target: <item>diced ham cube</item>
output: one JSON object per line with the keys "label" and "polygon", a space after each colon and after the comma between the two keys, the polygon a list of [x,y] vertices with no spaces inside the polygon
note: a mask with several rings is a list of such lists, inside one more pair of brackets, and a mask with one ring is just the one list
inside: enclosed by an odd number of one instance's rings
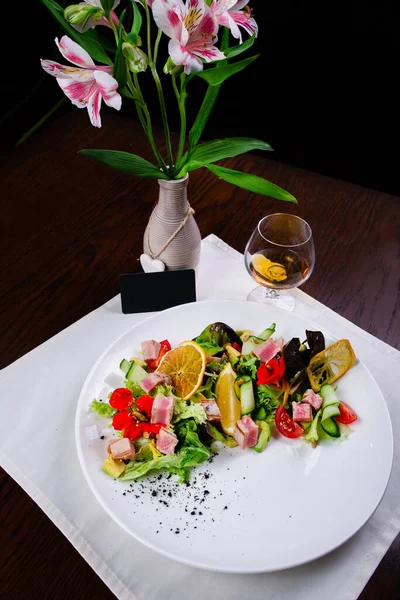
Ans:
{"label": "diced ham cube", "polygon": [[141,343],[141,346],[143,354],[145,360],[153,359],[157,359],[161,348],[161,344],[158,342],[154,340],[146,340]]}
{"label": "diced ham cube", "polygon": [[237,421],[235,425],[234,432],[234,438],[238,445],[243,449],[256,445],[258,438],[259,429],[250,416],[246,415],[242,417],[242,419]]}
{"label": "diced ham cube", "polygon": [[142,389],[147,393],[154,389],[158,384],[162,383],[171,384],[171,379],[167,374],[160,372],[154,372],[147,375],[139,384]]}
{"label": "diced ham cube", "polygon": [[293,416],[292,414],[293,421],[298,422],[309,422],[313,420],[312,411],[311,405],[307,403],[301,404],[303,403],[293,402],[292,405]]}
{"label": "diced ham cube", "polygon": [[317,410],[321,407],[323,400],[321,396],[313,391],[312,389],[308,389],[304,394],[301,401],[310,404],[313,408]]}
{"label": "diced ham cube", "polygon": [[160,431],[157,438],[156,448],[163,454],[174,454],[175,448],[178,442],[177,436],[169,429],[163,427]]}
{"label": "diced ham cube", "polygon": [[131,441],[127,438],[122,438],[118,439],[111,440],[109,445],[112,457],[115,460],[119,459],[123,460],[130,459],[135,459],[135,450],[133,446]]}
{"label": "diced ham cube", "polygon": [[207,419],[207,420],[211,422],[220,421],[221,419],[221,415],[220,410],[216,401],[214,400],[205,400],[200,402],[200,403],[203,407],[206,413]]}
{"label": "diced ham cube", "polygon": [[257,346],[254,350],[254,353],[261,361],[265,363],[274,358],[277,353],[281,351],[281,346],[277,344],[274,340],[270,339]]}
{"label": "diced ham cube", "polygon": [[172,396],[167,397],[162,395],[156,395],[153,404],[151,414],[151,419],[150,419],[152,423],[160,423],[165,425],[169,425],[171,421],[173,415],[174,401]]}

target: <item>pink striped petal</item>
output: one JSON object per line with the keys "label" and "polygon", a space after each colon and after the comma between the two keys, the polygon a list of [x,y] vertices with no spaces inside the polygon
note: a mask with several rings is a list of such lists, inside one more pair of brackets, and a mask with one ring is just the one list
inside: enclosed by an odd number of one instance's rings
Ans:
{"label": "pink striped petal", "polygon": [[231,11],[229,14],[232,19],[234,20],[237,25],[242,27],[245,31],[251,35],[254,33],[258,33],[258,26],[255,20],[251,17],[247,16],[245,12],[235,12]]}
{"label": "pink striped petal", "polygon": [[192,53],[197,56],[201,57],[205,62],[209,62],[217,60],[221,60],[226,58],[224,54],[215,46],[211,44],[207,44],[199,42],[199,43],[188,44],[187,49]]}
{"label": "pink striped petal", "polygon": [[118,88],[118,83],[112,76],[107,73],[99,71],[94,71],[94,77],[97,83],[98,89],[103,99],[107,105],[117,110],[120,110],[122,102],[121,96],[116,92],[117,86]]}
{"label": "pink striped petal", "polygon": [[175,65],[180,65],[184,66],[184,70],[187,75],[193,72],[201,71],[203,68],[202,62],[191,53],[183,46],[180,44],[178,40],[170,40],[168,48],[171,58]]}
{"label": "pink striped petal", "polygon": [[154,0],[152,7],[153,16],[158,28],[162,30],[167,36],[173,39],[181,39],[182,31],[182,23],[184,16],[184,6],[182,0],[176,0],[175,5],[169,0]]}
{"label": "pink striped petal", "polygon": [[101,106],[101,100],[102,98],[99,90],[97,88],[94,93],[90,97],[87,107],[88,112],[91,123],[94,127],[100,128],[101,126],[100,110]]}
{"label": "pink striped petal", "polygon": [[199,36],[203,38],[206,36],[214,37],[216,42],[218,29],[218,24],[214,16],[210,10],[207,10],[203,19],[200,25],[199,32],[194,37],[198,38]]}
{"label": "pink striped petal", "polygon": [[93,80],[93,71],[91,70],[82,69],[75,67],[65,66],[59,63],[49,60],[41,60],[41,65],[44,70],[49,74],[55,77],[62,79],[68,79],[76,81],[84,81]]}
{"label": "pink striped petal", "polygon": [[62,79],[57,78],[57,82],[58,84],[65,94],[71,101],[74,105],[80,108],[86,107],[88,105],[91,96],[96,89],[96,84],[93,80],[85,82],[81,82]]}
{"label": "pink striped petal", "polygon": [[183,21],[183,24],[188,34],[189,38],[197,32],[202,21],[204,16],[205,10],[204,0],[189,0],[188,9]]}
{"label": "pink striped petal", "polygon": [[[236,0],[215,0],[211,5],[211,9],[214,13],[215,14],[222,14],[232,8],[237,4]],[[247,0],[245,0],[245,4],[248,4]]]}
{"label": "pink striped petal", "polygon": [[72,40],[67,36],[63,36],[60,41],[56,37],[55,41],[61,53],[64,57],[72,63],[78,66],[85,68],[95,68],[95,64],[90,56],[81,46]]}

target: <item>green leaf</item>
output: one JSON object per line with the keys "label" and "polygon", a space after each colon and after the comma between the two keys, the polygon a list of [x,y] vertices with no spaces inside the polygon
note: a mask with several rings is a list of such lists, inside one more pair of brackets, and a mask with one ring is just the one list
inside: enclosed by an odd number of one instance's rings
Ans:
{"label": "green leaf", "polygon": [[81,33],[74,29],[65,19],[63,13],[63,8],[54,0],[41,0],[41,1],[53,16],[57,22],[61,25],[68,35],[70,37],[89,53],[92,58],[103,64],[111,65],[112,62],[103,48],[103,44],[95,31],[91,30],[84,33]]}
{"label": "green leaf", "polygon": [[213,67],[192,74],[187,78],[186,82],[189,82],[192,77],[199,77],[205,80],[210,86],[217,86],[230,77],[246,68],[250,64],[260,56],[256,55],[245,59],[225,66],[220,68]]}
{"label": "green leaf", "polygon": [[122,22],[124,15],[126,11],[124,10],[120,17],[119,26],[119,37],[117,49],[114,62],[113,71],[113,77],[117,80],[118,84],[121,89],[125,88],[127,81],[127,67],[125,58],[122,52],[123,35]]}
{"label": "green leaf", "polygon": [[160,179],[168,179],[170,178],[166,175],[154,165],[146,160],[136,155],[125,152],[110,150],[83,149],[79,151],[79,154],[92,158],[110,167],[123,172],[141,177],[146,177]]}
{"label": "green leaf", "polygon": [[254,33],[253,35],[244,42],[235,46],[228,48],[224,49],[224,54],[229,58],[231,58],[240,54],[251,48],[256,38],[256,34]]}
{"label": "green leaf", "polygon": [[251,138],[226,138],[222,140],[215,140],[201,144],[195,147],[191,153],[189,162],[181,168],[179,176],[183,176],[190,171],[195,170],[198,166],[191,168],[192,160],[195,163],[211,163],[228,158],[232,157],[254,150],[273,151],[272,147],[264,141]]}
{"label": "green leaf", "polygon": [[136,44],[138,35],[139,35],[142,24],[142,16],[137,4],[136,0],[131,0],[133,8],[133,21],[131,31],[128,36],[128,40]]}
{"label": "green leaf", "polygon": [[297,201],[293,195],[265,179],[251,174],[249,174],[219,166],[210,164],[201,164],[220,178],[232,184],[258,194],[266,195],[279,200],[289,201],[297,204]]}
{"label": "green leaf", "polygon": [[195,121],[189,133],[189,147],[193,147],[199,140],[201,136],[219,94],[220,86],[209,86],[206,93],[203,101]]}

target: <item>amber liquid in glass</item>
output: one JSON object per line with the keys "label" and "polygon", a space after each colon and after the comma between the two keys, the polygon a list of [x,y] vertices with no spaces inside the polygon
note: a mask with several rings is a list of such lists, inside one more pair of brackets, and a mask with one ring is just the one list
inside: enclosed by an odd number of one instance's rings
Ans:
{"label": "amber liquid in glass", "polygon": [[296,287],[302,283],[307,276],[309,271],[309,266],[305,259],[295,252],[287,249],[265,249],[253,255],[249,266],[253,277],[260,285],[276,289],[287,289]]}

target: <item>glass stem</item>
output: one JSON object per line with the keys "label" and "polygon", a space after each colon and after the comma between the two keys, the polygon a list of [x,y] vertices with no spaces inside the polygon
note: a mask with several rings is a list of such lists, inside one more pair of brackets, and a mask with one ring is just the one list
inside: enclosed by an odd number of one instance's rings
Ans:
{"label": "glass stem", "polygon": [[265,297],[269,299],[275,300],[279,298],[279,291],[275,289],[266,289],[265,293]]}

